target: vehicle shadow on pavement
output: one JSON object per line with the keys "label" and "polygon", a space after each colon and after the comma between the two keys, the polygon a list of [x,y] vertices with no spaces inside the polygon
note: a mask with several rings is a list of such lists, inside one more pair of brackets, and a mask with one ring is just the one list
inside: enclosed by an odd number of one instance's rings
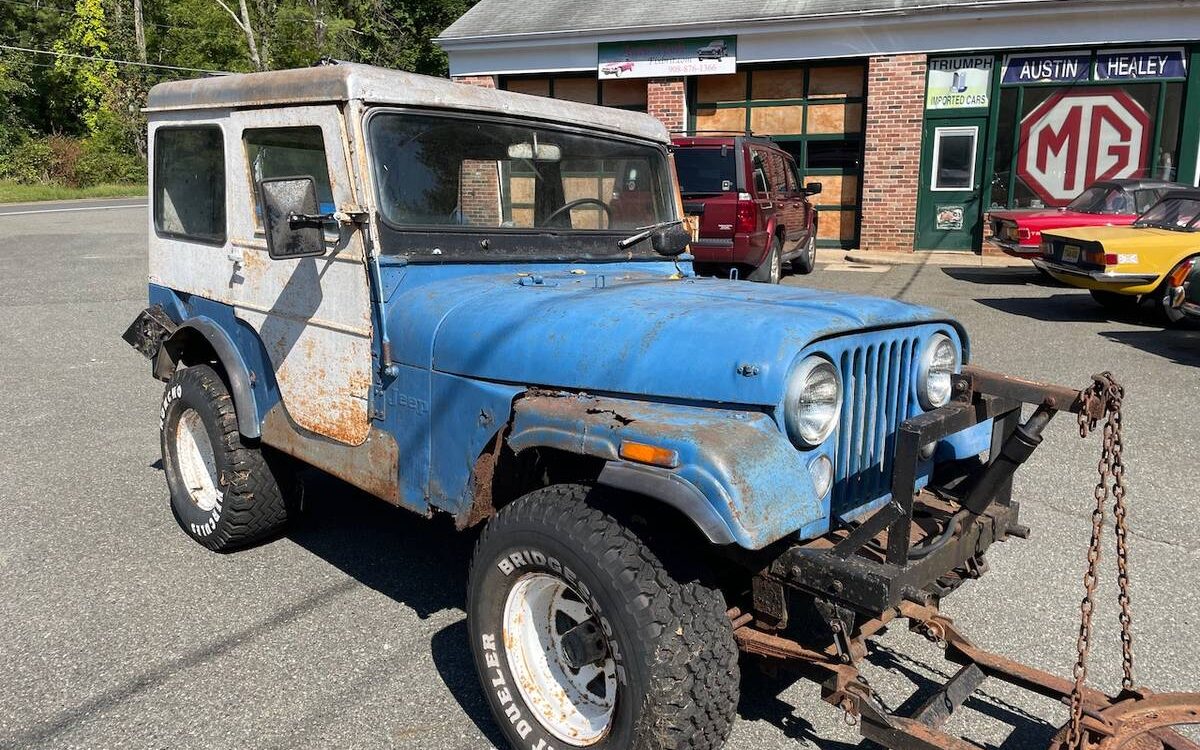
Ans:
{"label": "vehicle shadow on pavement", "polygon": [[1200,367],[1200,330],[1167,329],[1151,331],[1103,331],[1099,334],[1113,342],[1126,345],[1185,366]]}
{"label": "vehicle shadow on pavement", "polygon": [[1046,322],[1117,322],[1161,329],[1161,325],[1157,325],[1149,311],[1138,309],[1126,315],[1110,312],[1096,303],[1086,291],[1050,295],[1049,297],[1007,297],[975,300],[980,304],[998,311]]}
{"label": "vehicle shadow on pavement", "polygon": [[495,748],[506,748],[507,744],[493,718],[476,675],[471,653],[468,647],[469,637],[465,617],[435,633],[431,641],[431,652],[434,665],[447,688],[458,703],[466,716],[470,718],[478,730]]}
{"label": "vehicle shadow on pavement", "polygon": [[[286,533],[289,539],[364,585],[413,610],[422,620],[446,609],[465,613],[468,568],[477,533],[456,531],[451,519],[443,513],[430,520],[420,519],[407,510],[395,508],[314,469],[304,473],[304,507],[301,519]],[[430,643],[432,661],[447,689],[488,742],[499,748],[507,745],[491,715],[476,676],[469,645],[465,617],[433,634]]]}
{"label": "vehicle shadow on pavement", "polygon": [[1013,286],[1022,285],[1052,288],[1066,288],[1066,285],[1032,268],[980,268],[958,267],[942,267],[942,272],[955,280],[984,285],[1008,285]]}
{"label": "vehicle shadow on pavement", "polygon": [[447,609],[464,610],[468,570],[475,534],[455,532],[452,519],[443,514],[428,520],[421,519],[408,510],[393,507],[319,471],[304,472],[304,507],[299,519],[289,527],[286,536],[296,544],[327,562],[362,584],[410,608],[422,619]]}
{"label": "vehicle shadow on pavement", "polygon": [[[743,688],[739,716],[744,719],[765,721],[777,727],[790,739],[801,741],[823,750],[881,750],[879,746],[867,740],[854,744],[824,738],[817,733],[813,725],[802,716],[798,707],[779,696],[802,677],[782,673],[776,676],[763,672],[752,657],[743,657]],[[1057,728],[1053,727],[1019,707],[988,693],[985,684],[957,711],[972,711],[1012,729],[1000,745],[983,745],[998,750],[1026,750],[1032,747],[1046,747]],[[913,694],[898,706],[887,705],[896,715],[911,715],[939,688],[953,676],[924,662],[876,643],[866,658],[871,665],[901,676],[914,685]],[[821,704],[812,710],[834,711],[838,709]]]}

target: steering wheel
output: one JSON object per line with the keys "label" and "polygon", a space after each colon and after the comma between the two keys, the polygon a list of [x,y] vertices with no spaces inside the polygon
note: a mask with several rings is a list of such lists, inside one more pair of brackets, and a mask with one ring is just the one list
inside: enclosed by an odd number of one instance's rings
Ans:
{"label": "steering wheel", "polygon": [[612,209],[608,204],[597,198],[586,197],[569,202],[552,212],[545,220],[544,226],[550,226],[554,220],[562,214],[571,210],[581,205],[590,204],[594,204],[603,208],[606,214],[606,223],[611,226],[612,216]]}

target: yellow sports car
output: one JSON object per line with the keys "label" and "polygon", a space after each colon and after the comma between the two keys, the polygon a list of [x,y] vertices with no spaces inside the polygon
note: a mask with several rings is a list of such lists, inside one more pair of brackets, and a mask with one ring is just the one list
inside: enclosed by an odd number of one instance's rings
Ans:
{"label": "yellow sports car", "polygon": [[1089,290],[1096,301],[1107,308],[1129,310],[1143,302],[1151,302],[1170,323],[1178,322],[1183,316],[1182,312],[1171,304],[1173,287],[1169,279],[1183,274],[1200,256],[1200,189],[1170,191],[1129,227],[1085,227],[1042,232],[1041,257],[1033,260],[1036,266],[1062,282]]}

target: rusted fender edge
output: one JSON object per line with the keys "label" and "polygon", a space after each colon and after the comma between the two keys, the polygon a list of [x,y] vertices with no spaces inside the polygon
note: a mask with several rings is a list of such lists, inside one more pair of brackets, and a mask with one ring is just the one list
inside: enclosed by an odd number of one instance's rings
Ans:
{"label": "rusted fender edge", "polygon": [[[647,402],[560,392],[532,391],[515,401],[508,443],[514,452],[542,446],[603,458],[609,462],[599,478],[602,483],[651,496],[684,512],[715,544],[736,544],[748,549],[760,549],[792,532],[823,533],[829,514],[813,493],[811,482],[796,451],[768,414]],[[670,470],[622,461],[618,452],[623,439],[674,449],[679,457],[679,466]]]}
{"label": "rusted fender edge", "polygon": [[155,375],[159,377],[165,365],[172,369],[180,355],[180,342],[185,336],[197,334],[203,336],[214,349],[228,377],[238,421],[239,432],[247,438],[259,438],[261,434],[258,405],[250,380],[249,370],[243,357],[227,333],[214,321],[206,317],[199,316],[185,319],[170,337],[163,341],[162,347],[154,360]]}

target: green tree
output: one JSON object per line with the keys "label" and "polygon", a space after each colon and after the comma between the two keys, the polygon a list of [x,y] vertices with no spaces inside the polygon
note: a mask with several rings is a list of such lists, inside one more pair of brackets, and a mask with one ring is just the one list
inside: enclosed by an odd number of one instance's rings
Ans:
{"label": "green tree", "polygon": [[101,0],[77,0],[73,19],[63,38],[55,41],[54,50],[60,55],[55,61],[55,69],[61,76],[75,110],[89,132],[95,131],[105,95],[116,76],[116,66],[111,62],[97,58],[108,58],[110,52],[105,10]]}

